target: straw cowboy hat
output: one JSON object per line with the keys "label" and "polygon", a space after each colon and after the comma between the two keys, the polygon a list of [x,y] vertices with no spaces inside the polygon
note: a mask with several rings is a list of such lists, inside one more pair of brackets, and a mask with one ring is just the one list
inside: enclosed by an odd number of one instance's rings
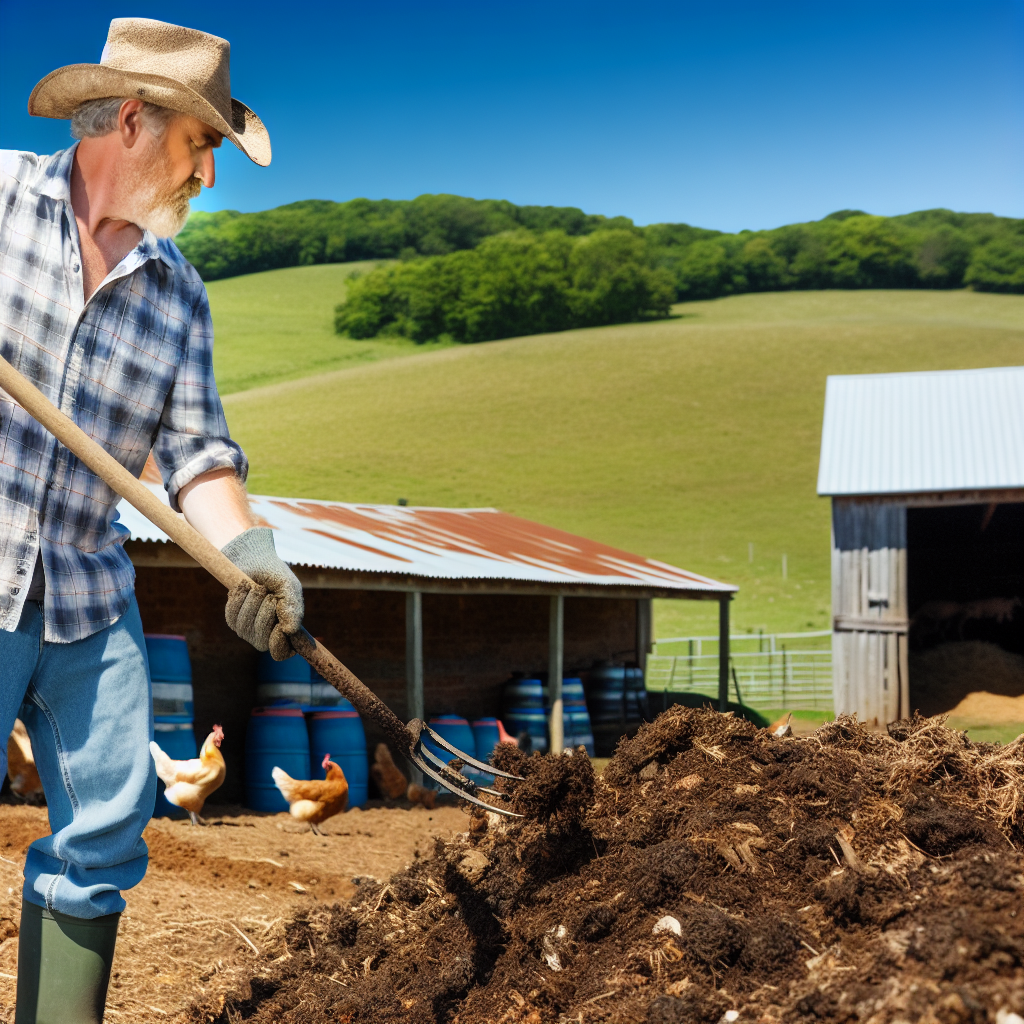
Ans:
{"label": "straw cowboy hat", "polygon": [[231,97],[229,68],[230,44],[222,38],[200,31],[145,18],[120,18],[112,20],[99,64],[77,64],[59,68],[42,79],[33,89],[28,106],[29,114],[54,118],[70,118],[79,105],[89,100],[114,97],[135,98],[191,115],[214,127],[258,165],[265,166],[271,162],[270,138],[264,124],[248,106]]}

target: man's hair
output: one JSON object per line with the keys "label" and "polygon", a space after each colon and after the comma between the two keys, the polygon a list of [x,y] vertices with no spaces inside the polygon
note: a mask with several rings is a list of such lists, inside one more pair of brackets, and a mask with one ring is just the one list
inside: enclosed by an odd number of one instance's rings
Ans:
{"label": "man's hair", "polygon": [[[122,97],[110,97],[86,101],[75,110],[71,118],[71,134],[76,139],[101,137],[118,130],[119,111],[126,98]],[[177,115],[177,111],[144,101],[140,114],[140,118],[145,128],[157,137],[162,136],[171,120]]]}

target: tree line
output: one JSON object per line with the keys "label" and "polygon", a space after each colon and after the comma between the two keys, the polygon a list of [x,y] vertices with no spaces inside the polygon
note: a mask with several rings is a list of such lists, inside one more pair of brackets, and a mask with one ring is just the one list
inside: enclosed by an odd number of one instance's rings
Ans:
{"label": "tree line", "polygon": [[356,199],[345,203],[309,200],[258,213],[196,212],[176,241],[205,281],[283,267],[374,259],[412,259],[473,249],[488,237],[519,229],[539,233],[557,230],[575,238],[606,230],[626,230],[643,239],[653,259],[673,275],[678,299],[707,298],[747,291],[820,288],[904,287],[955,288],[967,286],[987,291],[1024,293],[1024,220],[933,210],[886,218],[847,209],[820,220],[763,231],[730,234],[676,223],[637,227],[626,217],[608,218],[568,207],[518,206],[509,202],[429,194],[410,201]]}
{"label": "tree line", "polygon": [[474,248],[485,238],[512,230],[540,231],[561,230],[574,237],[602,228],[634,228],[631,219],[589,215],[576,208],[520,206],[501,200],[476,200],[450,195],[424,195],[410,201],[356,199],[342,203],[309,199],[255,214],[230,211],[193,213],[176,242],[205,281],[291,266],[440,255]]}

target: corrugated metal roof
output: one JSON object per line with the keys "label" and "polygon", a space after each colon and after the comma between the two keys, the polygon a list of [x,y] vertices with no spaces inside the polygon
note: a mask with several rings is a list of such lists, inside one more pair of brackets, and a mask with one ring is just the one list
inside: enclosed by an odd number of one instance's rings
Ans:
{"label": "corrugated metal roof", "polygon": [[[738,588],[493,509],[451,509],[344,503],[250,495],[252,509],[262,523],[274,528],[277,552],[291,565],[449,580],[461,579],[649,587],[672,590],[721,593],[734,592]],[[124,500],[118,507],[122,524],[129,528],[133,540],[163,542],[169,539]],[[167,500],[155,467],[149,462],[142,478],[154,493]]]}
{"label": "corrugated metal roof", "polygon": [[1024,488],[1024,366],[986,369],[828,377],[817,493],[824,495],[862,495]]}

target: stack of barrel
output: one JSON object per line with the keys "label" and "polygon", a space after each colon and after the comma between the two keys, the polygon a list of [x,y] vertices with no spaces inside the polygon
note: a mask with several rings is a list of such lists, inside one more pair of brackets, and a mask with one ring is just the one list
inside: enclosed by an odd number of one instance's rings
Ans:
{"label": "stack of barrel", "polygon": [[[152,684],[155,741],[169,757],[175,760],[185,760],[197,757],[198,751],[194,728],[194,704],[192,672],[185,636],[158,634],[144,634]],[[153,817],[186,817],[187,813],[167,801],[164,795],[165,785],[158,779],[158,788]]]}
{"label": "stack of barrel", "polygon": [[276,812],[288,810],[288,805],[274,784],[271,773],[275,766],[297,779],[321,779],[325,776],[321,764],[326,753],[342,768],[349,785],[348,807],[361,807],[368,799],[368,761],[365,735],[360,717],[355,708],[315,672],[298,654],[282,662],[275,662],[268,653],[259,661],[257,695],[260,705],[252,710],[246,737],[246,794],[248,807],[258,810]]}
{"label": "stack of barrel", "polygon": [[650,718],[643,670],[635,667],[629,668],[613,662],[599,662],[589,674],[588,701],[593,729],[596,754],[600,757],[611,757],[620,737],[634,733],[641,722]]}
{"label": "stack of barrel", "polygon": [[[505,685],[503,694],[504,722],[506,728],[515,738],[527,737],[531,751],[546,753],[549,748],[550,713],[549,691],[539,677],[525,678],[515,674]],[[581,679],[577,677],[563,678],[562,690],[563,700],[563,746],[568,749],[583,745],[590,756],[594,756],[594,738]]]}

